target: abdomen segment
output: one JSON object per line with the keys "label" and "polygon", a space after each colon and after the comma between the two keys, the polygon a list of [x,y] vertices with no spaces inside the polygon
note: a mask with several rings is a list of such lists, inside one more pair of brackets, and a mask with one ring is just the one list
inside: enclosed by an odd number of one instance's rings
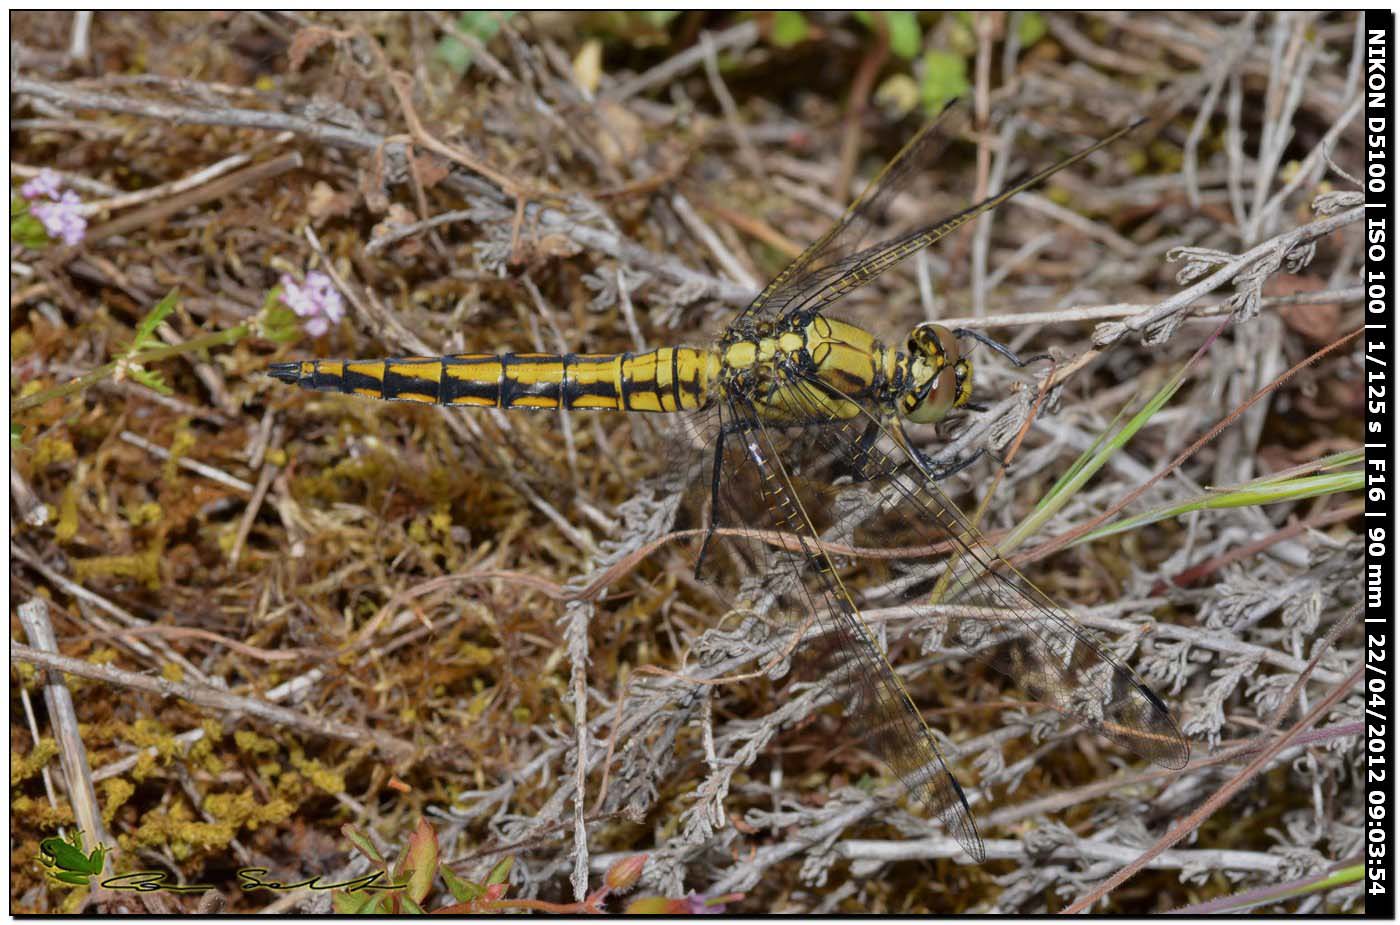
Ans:
{"label": "abdomen segment", "polygon": [[638,354],[474,354],[370,360],[309,360],[271,365],[270,376],[312,390],[358,395],[370,398],[455,406],[542,409],[612,410],[669,412],[703,406],[715,361],[712,352],[685,347],[660,349]]}

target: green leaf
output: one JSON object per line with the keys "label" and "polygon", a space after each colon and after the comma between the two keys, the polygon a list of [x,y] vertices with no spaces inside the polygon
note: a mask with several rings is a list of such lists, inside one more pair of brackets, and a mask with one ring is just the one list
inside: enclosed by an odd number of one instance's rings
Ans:
{"label": "green leaf", "polygon": [[660,29],[666,26],[679,15],[680,11],[674,10],[649,10],[638,12],[644,22],[656,29]]}
{"label": "green leaf", "polygon": [[439,847],[435,830],[428,823],[425,817],[420,817],[419,824],[410,837],[408,846],[403,856],[404,860],[411,872],[408,879],[407,898],[419,903],[429,894],[440,860]]}
{"label": "green leaf", "polygon": [[137,327],[135,336],[127,352],[132,353],[144,348],[149,340],[153,337],[156,327],[172,314],[178,303],[178,287],[173,289],[163,298],[142,318]]}
{"label": "green leaf", "polygon": [[788,48],[805,41],[808,36],[809,30],[807,21],[803,13],[797,11],[781,10],[775,12],[770,38],[772,44],[780,48]]}
{"label": "green leaf", "polygon": [[[891,49],[897,56],[910,61],[917,55],[922,43],[922,34],[915,13],[911,11],[881,11],[888,34]],[[861,10],[853,12],[853,18],[874,32],[877,28],[873,12]]]}
{"label": "green leaf", "polygon": [[922,44],[922,33],[914,12],[905,10],[899,11],[887,11],[883,13],[888,29],[890,48],[899,57],[906,60],[912,60],[917,56]]}
{"label": "green leaf", "polygon": [[290,343],[300,338],[301,332],[299,320],[294,311],[280,300],[282,286],[275,286],[270,290],[265,298],[257,318],[257,331],[263,337],[276,343]]}
{"label": "green leaf", "polygon": [[445,866],[442,866],[439,871],[451,895],[460,903],[471,902],[481,897],[485,893],[485,889],[482,885],[463,879]]}
{"label": "green leaf", "polygon": [[1024,49],[1030,47],[1040,40],[1047,32],[1047,26],[1043,16],[1035,12],[1026,11],[1015,14],[1016,18],[1015,28],[1019,44]]}
{"label": "green leaf", "polygon": [[967,77],[967,61],[960,56],[944,51],[930,50],[924,54],[921,60],[923,72],[920,87],[922,102],[927,112],[934,113],[940,111],[947,103],[966,94],[970,87]]}
{"label": "green leaf", "polygon": [[488,876],[486,885],[502,884],[506,883],[513,863],[513,856],[507,856],[495,865]]}
{"label": "green leaf", "polygon": [[51,241],[42,223],[29,212],[29,201],[17,194],[12,192],[11,203],[11,222],[10,229],[11,241],[32,250],[40,250],[48,246]]}
{"label": "green leaf", "polygon": [[[513,15],[513,11],[486,11],[478,10],[464,13],[458,18],[457,25],[459,30],[475,37],[484,43],[490,42],[499,32],[503,21]],[[457,74],[464,74],[470,67],[472,60],[472,52],[467,46],[449,34],[440,41],[434,51],[435,58],[444,63]]]}
{"label": "green leaf", "polygon": [[340,914],[360,914],[366,905],[374,898],[372,894],[364,893],[353,893],[343,890],[333,890],[332,895],[332,906],[335,913]]}
{"label": "green leaf", "polygon": [[370,839],[351,824],[343,825],[341,831],[357,850],[377,864],[383,865],[387,862],[375,847]]}
{"label": "green leaf", "polygon": [[945,46],[952,52],[967,58],[974,54],[978,46],[976,23],[972,12],[965,11],[956,11],[942,36]]}
{"label": "green leaf", "polygon": [[132,379],[153,390],[164,395],[172,395],[173,391],[157,371],[149,370],[139,365],[132,365],[127,368],[127,373]]}
{"label": "green leaf", "polygon": [[910,113],[919,105],[921,96],[918,84],[911,75],[904,73],[894,73],[882,82],[875,92],[875,102],[895,119],[902,118]]}

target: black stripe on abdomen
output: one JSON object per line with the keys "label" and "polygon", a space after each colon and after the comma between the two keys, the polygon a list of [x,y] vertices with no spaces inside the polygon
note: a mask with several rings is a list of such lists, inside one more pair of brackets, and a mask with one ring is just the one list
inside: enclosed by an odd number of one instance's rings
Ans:
{"label": "black stripe on abdomen", "polygon": [[619,384],[617,375],[619,356],[614,354],[592,355],[581,355],[569,354],[563,358],[564,383],[560,394],[563,408],[583,410],[615,410],[620,407]]}
{"label": "black stripe on abdomen", "polygon": [[373,375],[369,372],[351,368],[352,364],[358,366],[363,364],[346,362],[342,373],[338,378],[332,375],[325,377],[330,381],[327,387],[320,386],[322,375],[318,367],[316,387],[339,391],[348,394],[362,394],[371,393],[382,396],[383,386],[381,378]]}
{"label": "black stripe on abdomen", "polygon": [[439,379],[441,375],[441,361],[437,358],[408,357],[387,359],[383,365],[383,397],[388,400],[409,401],[420,403],[437,403],[439,399]]}
{"label": "black stripe on abdomen", "polygon": [[543,354],[505,354],[500,357],[502,368],[500,395],[500,406],[504,408],[556,408],[560,406],[562,381],[567,358],[559,355]]}
{"label": "black stripe on abdomen", "polygon": [[444,357],[439,389],[439,399],[441,404],[474,407],[499,407],[501,403],[502,362],[500,356],[493,354],[468,354]]}

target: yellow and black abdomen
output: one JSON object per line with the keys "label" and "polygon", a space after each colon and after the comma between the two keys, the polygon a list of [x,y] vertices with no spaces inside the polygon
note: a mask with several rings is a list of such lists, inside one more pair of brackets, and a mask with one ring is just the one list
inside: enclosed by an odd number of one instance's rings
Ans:
{"label": "yellow and black abdomen", "polygon": [[313,390],[357,395],[377,399],[472,407],[670,412],[703,406],[717,362],[711,351],[683,348],[664,348],[639,354],[474,354],[370,360],[311,360],[274,364],[268,372],[277,379]]}

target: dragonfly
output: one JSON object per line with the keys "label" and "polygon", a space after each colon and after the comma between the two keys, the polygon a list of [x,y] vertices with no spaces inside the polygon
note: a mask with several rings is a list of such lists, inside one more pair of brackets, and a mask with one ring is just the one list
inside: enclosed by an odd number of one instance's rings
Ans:
{"label": "dragonfly", "polygon": [[889,344],[866,327],[831,314],[843,297],[999,205],[1122,138],[1135,122],[951,215],[874,243],[892,200],[958,136],[951,107],[914,136],[828,231],[778,274],[707,344],[611,354],[484,353],[375,359],[307,359],[270,365],[270,376],[306,389],[453,407],[624,411],[671,415],[680,422],[680,446],[702,503],[696,574],[714,582],[761,590],[778,611],[816,621],[825,680],[850,695],[842,698],[866,745],[977,863],[987,856],[966,794],[867,613],[853,579],[876,574],[885,580],[876,594],[939,627],[939,645],[959,647],[1003,675],[1034,699],[1147,760],[1172,769],[1185,766],[1189,748],[1165,702],[1091,631],[1013,568],[938,485],[972,459],[938,464],[912,441],[908,428],[933,426],[974,406],[972,352],[978,341],[1008,351],[981,335],[925,321]]}

